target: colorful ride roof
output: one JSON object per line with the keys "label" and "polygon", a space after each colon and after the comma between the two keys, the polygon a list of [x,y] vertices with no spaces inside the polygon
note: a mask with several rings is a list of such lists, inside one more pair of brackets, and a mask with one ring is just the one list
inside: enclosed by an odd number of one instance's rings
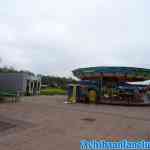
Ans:
{"label": "colorful ride roof", "polygon": [[150,80],[150,69],[139,68],[129,67],[105,67],[101,66],[103,67],[97,67],[81,68],[74,70],[73,69],[73,74],[78,78],[84,80],[94,80],[103,78],[104,79],[119,81],[131,82],[140,81]]}

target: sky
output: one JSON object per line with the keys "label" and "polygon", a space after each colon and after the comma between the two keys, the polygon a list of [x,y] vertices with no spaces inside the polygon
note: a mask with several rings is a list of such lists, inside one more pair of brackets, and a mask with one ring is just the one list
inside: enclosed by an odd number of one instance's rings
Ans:
{"label": "sky", "polygon": [[0,56],[2,60],[0,64],[0,67],[5,66],[12,66],[17,69],[29,70],[37,74],[43,74],[61,76],[72,76],[71,71],[79,67],[98,66],[130,66],[150,68],[150,10],[150,0],[0,0]]}

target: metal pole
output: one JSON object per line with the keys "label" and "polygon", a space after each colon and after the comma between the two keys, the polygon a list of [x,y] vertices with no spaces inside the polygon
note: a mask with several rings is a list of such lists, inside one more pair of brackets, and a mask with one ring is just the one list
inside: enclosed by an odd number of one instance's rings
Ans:
{"label": "metal pole", "polygon": [[101,86],[100,84],[101,88],[101,95],[102,97],[102,93],[103,81],[103,77],[101,75]]}

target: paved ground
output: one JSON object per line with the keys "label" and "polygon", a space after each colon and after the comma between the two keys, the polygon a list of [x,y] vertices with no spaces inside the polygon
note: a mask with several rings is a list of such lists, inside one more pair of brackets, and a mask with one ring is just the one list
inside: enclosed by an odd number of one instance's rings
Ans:
{"label": "paved ground", "polygon": [[4,103],[0,104],[0,125],[2,130],[5,125],[12,127],[8,130],[5,129],[4,131],[0,130],[0,150],[60,150],[79,150],[79,143],[81,139],[86,138],[104,139],[111,138],[133,138],[146,139],[150,138],[150,107],[130,107],[122,106],[100,105],[76,104],[63,104],[66,97],[60,96],[40,96],[38,97],[24,97],[22,101],[16,104],[8,103]]}

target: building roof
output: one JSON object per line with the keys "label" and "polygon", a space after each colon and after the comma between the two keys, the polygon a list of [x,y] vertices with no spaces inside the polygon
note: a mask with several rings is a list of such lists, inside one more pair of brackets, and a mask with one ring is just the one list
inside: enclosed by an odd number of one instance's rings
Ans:
{"label": "building roof", "polygon": [[102,78],[114,80],[133,82],[137,81],[141,81],[150,80],[150,69],[139,68],[131,67],[109,67],[102,66],[98,67],[93,67],[85,68],[81,68],[74,70],[73,69],[73,74],[78,78],[84,80],[93,80]]}
{"label": "building roof", "polygon": [[5,78],[3,77],[8,78],[17,77],[15,78],[19,77],[18,78],[20,77],[31,80],[41,80],[41,78],[37,76],[27,73],[23,72],[4,72],[0,73],[0,78]]}

